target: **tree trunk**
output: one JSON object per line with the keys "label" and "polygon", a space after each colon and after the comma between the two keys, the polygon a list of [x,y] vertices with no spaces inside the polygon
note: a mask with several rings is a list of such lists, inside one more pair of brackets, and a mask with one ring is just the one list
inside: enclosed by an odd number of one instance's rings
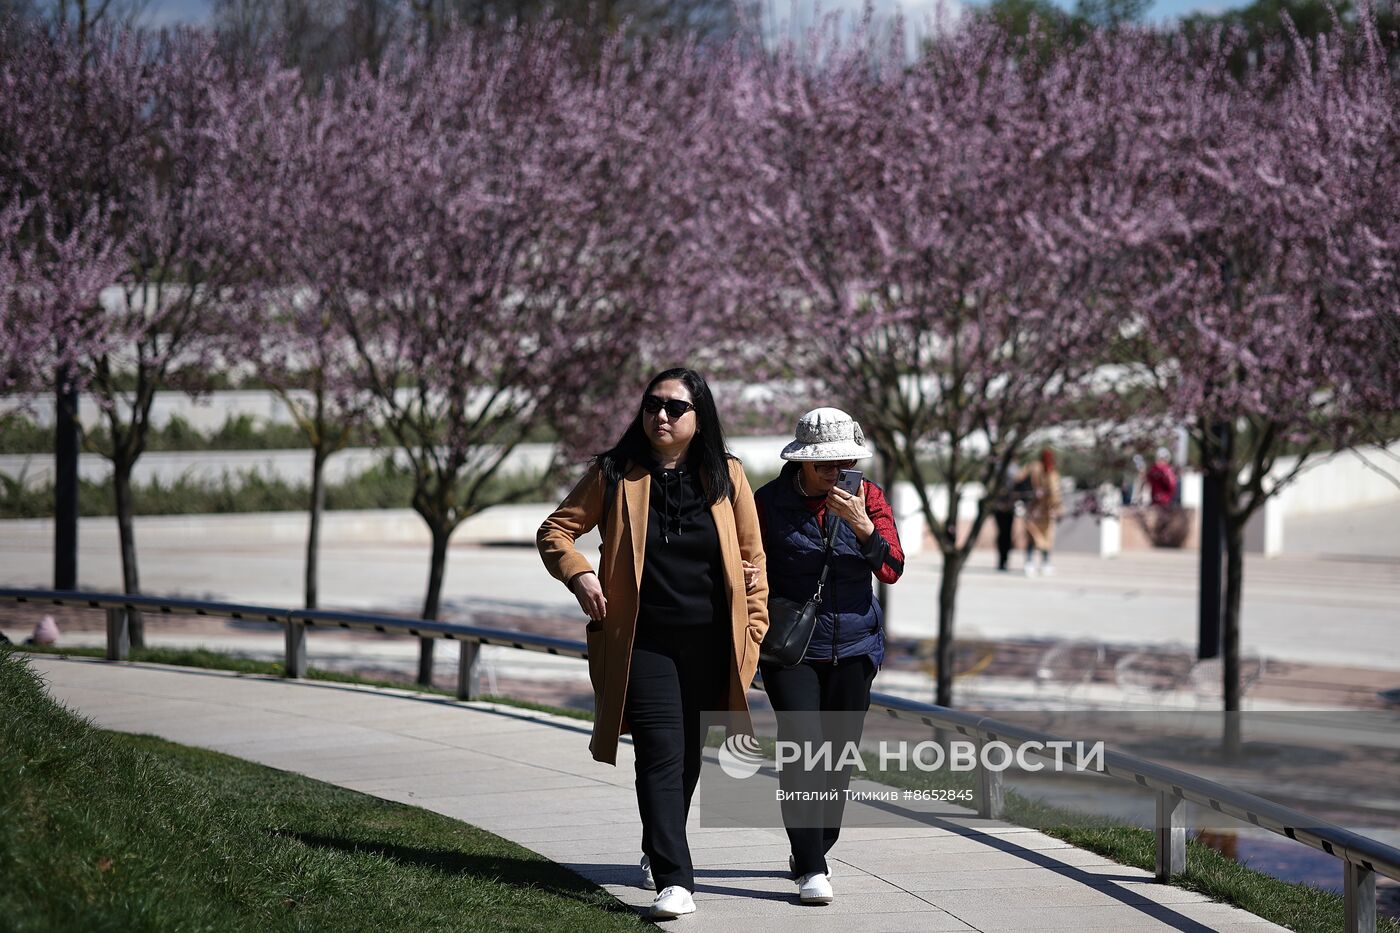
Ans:
{"label": "tree trunk", "polygon": [[[1219,656],[1222,644],[1223,616],[1223,595],[1222,571],[1224,560],[1225,520],[1223,516],[1226,484],[1224,473],[1208,468],[1203,477],[1203,492],[1201,510],[1198,585],[1198,658],[1203,660]],[[1216,428],[1223,432],[1229,428]]]}
{"label": "tree trunk", "polygon": [[[440,523],[431,523],[430,528],[432,535],[432,553],[428,588],[422,615],[423,619],[434,620],[438,618],[448,544],[452,531],[452,527],[442,527]],[[420,643],[420,658],[417,682],[421,685],[430,686],[432,680],[433,660],[435,640],[431,638],[421,638]]]}
{"label": "tree trunk", "polygon": [[[132,465],[123,458],[115,458],[113,462],[114,472],[113,476],[123,578],[124,592],[132,596],[140,593],[133,525],[133,504],[131,486]],[[144,628],[142,616],[138,611],[128,609],[130,648],[144,648]]]}
{"label": "tree trunk", "polygon": [[1226,584],[1224,622],[1222,636],[1223,697],[1224,703],[1223,753],[1227,760],[1233,760],[1241,754],[1241,734],[1239,716],[1241,705],[1240,638],[1241,606],[1244,552],[1244,522],[1240,519],[1227,518],[1226,537]]}
{"label": "tree trunk", "polygon": [[55,413],[55,501],[54,590],[76,590],[78,586],[79,450],[78,394],[68,385],[69,373],[65,370],[59,374]]}
{"label": "tree trunk", "polygon": [[936,701],[938,706],[953,707],[952,691],[954,668],[953,637],[956,595],[962,563],[957,553],[944,549],[942,570],[939,593],[939,630],[937,650],[937,678]]}
{"label": "tree trunk", "polygon": [[305,608],[313,609],[318,607],[318,566],[321,520],[325,502],[324,467],[329,454],[318,447],[313,452],[313,466],[311,484],[309,525],[305,564],[304,598]]}

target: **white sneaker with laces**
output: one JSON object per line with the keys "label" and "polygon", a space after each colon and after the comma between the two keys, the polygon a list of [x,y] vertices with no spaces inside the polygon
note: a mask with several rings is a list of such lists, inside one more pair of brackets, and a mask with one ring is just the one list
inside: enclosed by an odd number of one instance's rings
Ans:
{"label": "white sneaker with laces", "polygon": [[648,856],[643,854],[640,861],[640,869],[642,874],[641,887],[646,890],[655,890],[655,882]]}
{"label": "white sneaker with laces", "polygon": [[676,885],[665,887],[654,900],[650,910],[650,918],[655,919],[673,919],[685,914],[693,913],[696,909],[694,901],[690,892],[683,887]]}
{"label": "white sneaker with laces", "polygon": [[835,896],[832,887],[826,874],[820,873],[811,873],[799,879],[799,901],[804,904],[830,904]]}
{"label": "white sneaker with laces", "polygon": [[[793,875],[796,881],[795,864],[795,857],[790,854],[788,863],[789,865],[789,873]],[[826,873],[828,879],[834,877],[834,870],[831,862],[828,862],[828,869]]]}

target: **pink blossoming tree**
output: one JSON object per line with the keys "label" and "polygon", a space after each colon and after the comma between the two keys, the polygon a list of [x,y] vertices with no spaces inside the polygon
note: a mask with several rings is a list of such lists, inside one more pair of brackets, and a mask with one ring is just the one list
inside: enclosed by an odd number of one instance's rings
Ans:
{"label": "pink blossoming tree", "polygon": [[[662,72],[645,70],[616,44],[588,68],[581,64],[564,29],[553,26],[453,37],[428,57],[406,49],[380,73],[349,76],[315,97],[285,102],[274,93],[238,123],[251,128],[258,167],[241,169],[250,188],[259,176],[276,176],[251,212],[262,216],[265,291],[308,302],[295,324],[309,340],[297,352],[371,398],[370,416],[413,480],[412,506],[431,531],[432,547],[423,618],[438,618],[451,534],[462,522],[485,508],[525,498],[551,486],[572,453],[595,448],[619,392],[634,393],[643,317],[663,295],[667,260],[680,237],[665,198],[664,153],[677,139],[662,98],[645,92]],[[507,476],[504,467],[522,442],[543,426],[561,444],[551,462]],[[419,680],[431,678],[432,641],[423,640]]]}
{"label": "pink blossoming tree", "polygon": [[[812,404],[837,403],[854,412],[880,451],[914,486],[944,563],[939,602],[937,701],[951,705],[955,606],[959,578],[989,512],[988,499],[1039,433],[1082,405],[1104,349],[1114,338],[1113,322],[1093,290],[1112,267],[1112,252],[1092,250],[1054,231],[1067,217],[1116,209],[1096,196],[1099,167],[1114,151],[1108,101],[1126,94],[1127,80],[1094,70],[1091,56],[1061,57],[1042,67],[1018,59],[1007,39],[993,28],[979,26],[934,40],[925,58],[904,69],[895,48],[873,53],[858,40],[785,49],[770,65],[752,70],[741,90],[749,104],[733,171],[742,179],[725,192],[733,206],[724,214],[739,293],[755,303],[770,324],[765,339],[782,348],[779,357],[813,386]],[[962,503],[971,496],[976,504],[970,527],[959,528]]]}
{"label": "pink blossoming tree", "polygon": [[[1126,362],[1138,372],[1132,384],[1148,389],[1152,409],[1186,426],[1200,454],[1206,478],[1222,504],[1226,558],[1223,631],[1224,703],[1227,712],[1240,709],[1240,642],[1245,524],[1309,464],[1331,452],[1395,439],[1400,396],[1400,97],[1373,28],[1365,23],[1352,43],[1323,36],[1312,43],[1273,44],[1259,68],[1236,80],[1228,72],[1229,43],[1218,40],[1212,54],[1190,57],[1173,48],[1144,55],[1140,68],[1153,92],[1142,104],[1152,117],[1152,134],[1141,141],[1141,157],[1114,166],[1117,183],[1141,191],[1131,230],[1109,230],[1109,237],[1132,240],[1136,247],[1113,292],[1130,312],[1138,337]],[[1226,748],[1239,750],[1238,717],[1227,717]]]}

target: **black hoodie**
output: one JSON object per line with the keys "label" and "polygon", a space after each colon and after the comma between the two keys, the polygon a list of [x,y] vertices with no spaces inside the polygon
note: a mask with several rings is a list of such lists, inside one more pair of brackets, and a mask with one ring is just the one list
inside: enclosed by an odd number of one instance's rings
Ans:
{"label": "black hoodie", "polygon": [[704,626],[728,619],[718,535],[700,477],[683,466],[675,470],[653,467],[645,550],[639,596],[638,626]]}

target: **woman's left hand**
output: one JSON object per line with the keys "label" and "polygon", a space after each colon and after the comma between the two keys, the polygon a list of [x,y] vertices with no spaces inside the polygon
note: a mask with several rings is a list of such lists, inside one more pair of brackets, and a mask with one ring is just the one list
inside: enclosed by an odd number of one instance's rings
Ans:
{"label": "woman's left hand", "polygon": [[853,495],[838,487],[833,487],[828,494],[827,505],[835,514],[847,522],[863,542],[874,530],[874,525],[867,513],[865,503],[865,485],[862,481],[860,495]]}
{"label": "woman's left hand", "polygon": [[742,560],[742,566],[746,588],[746,590],[752,590],[756,585],[759,573],[759,568],[751,562],[747,560]]}

